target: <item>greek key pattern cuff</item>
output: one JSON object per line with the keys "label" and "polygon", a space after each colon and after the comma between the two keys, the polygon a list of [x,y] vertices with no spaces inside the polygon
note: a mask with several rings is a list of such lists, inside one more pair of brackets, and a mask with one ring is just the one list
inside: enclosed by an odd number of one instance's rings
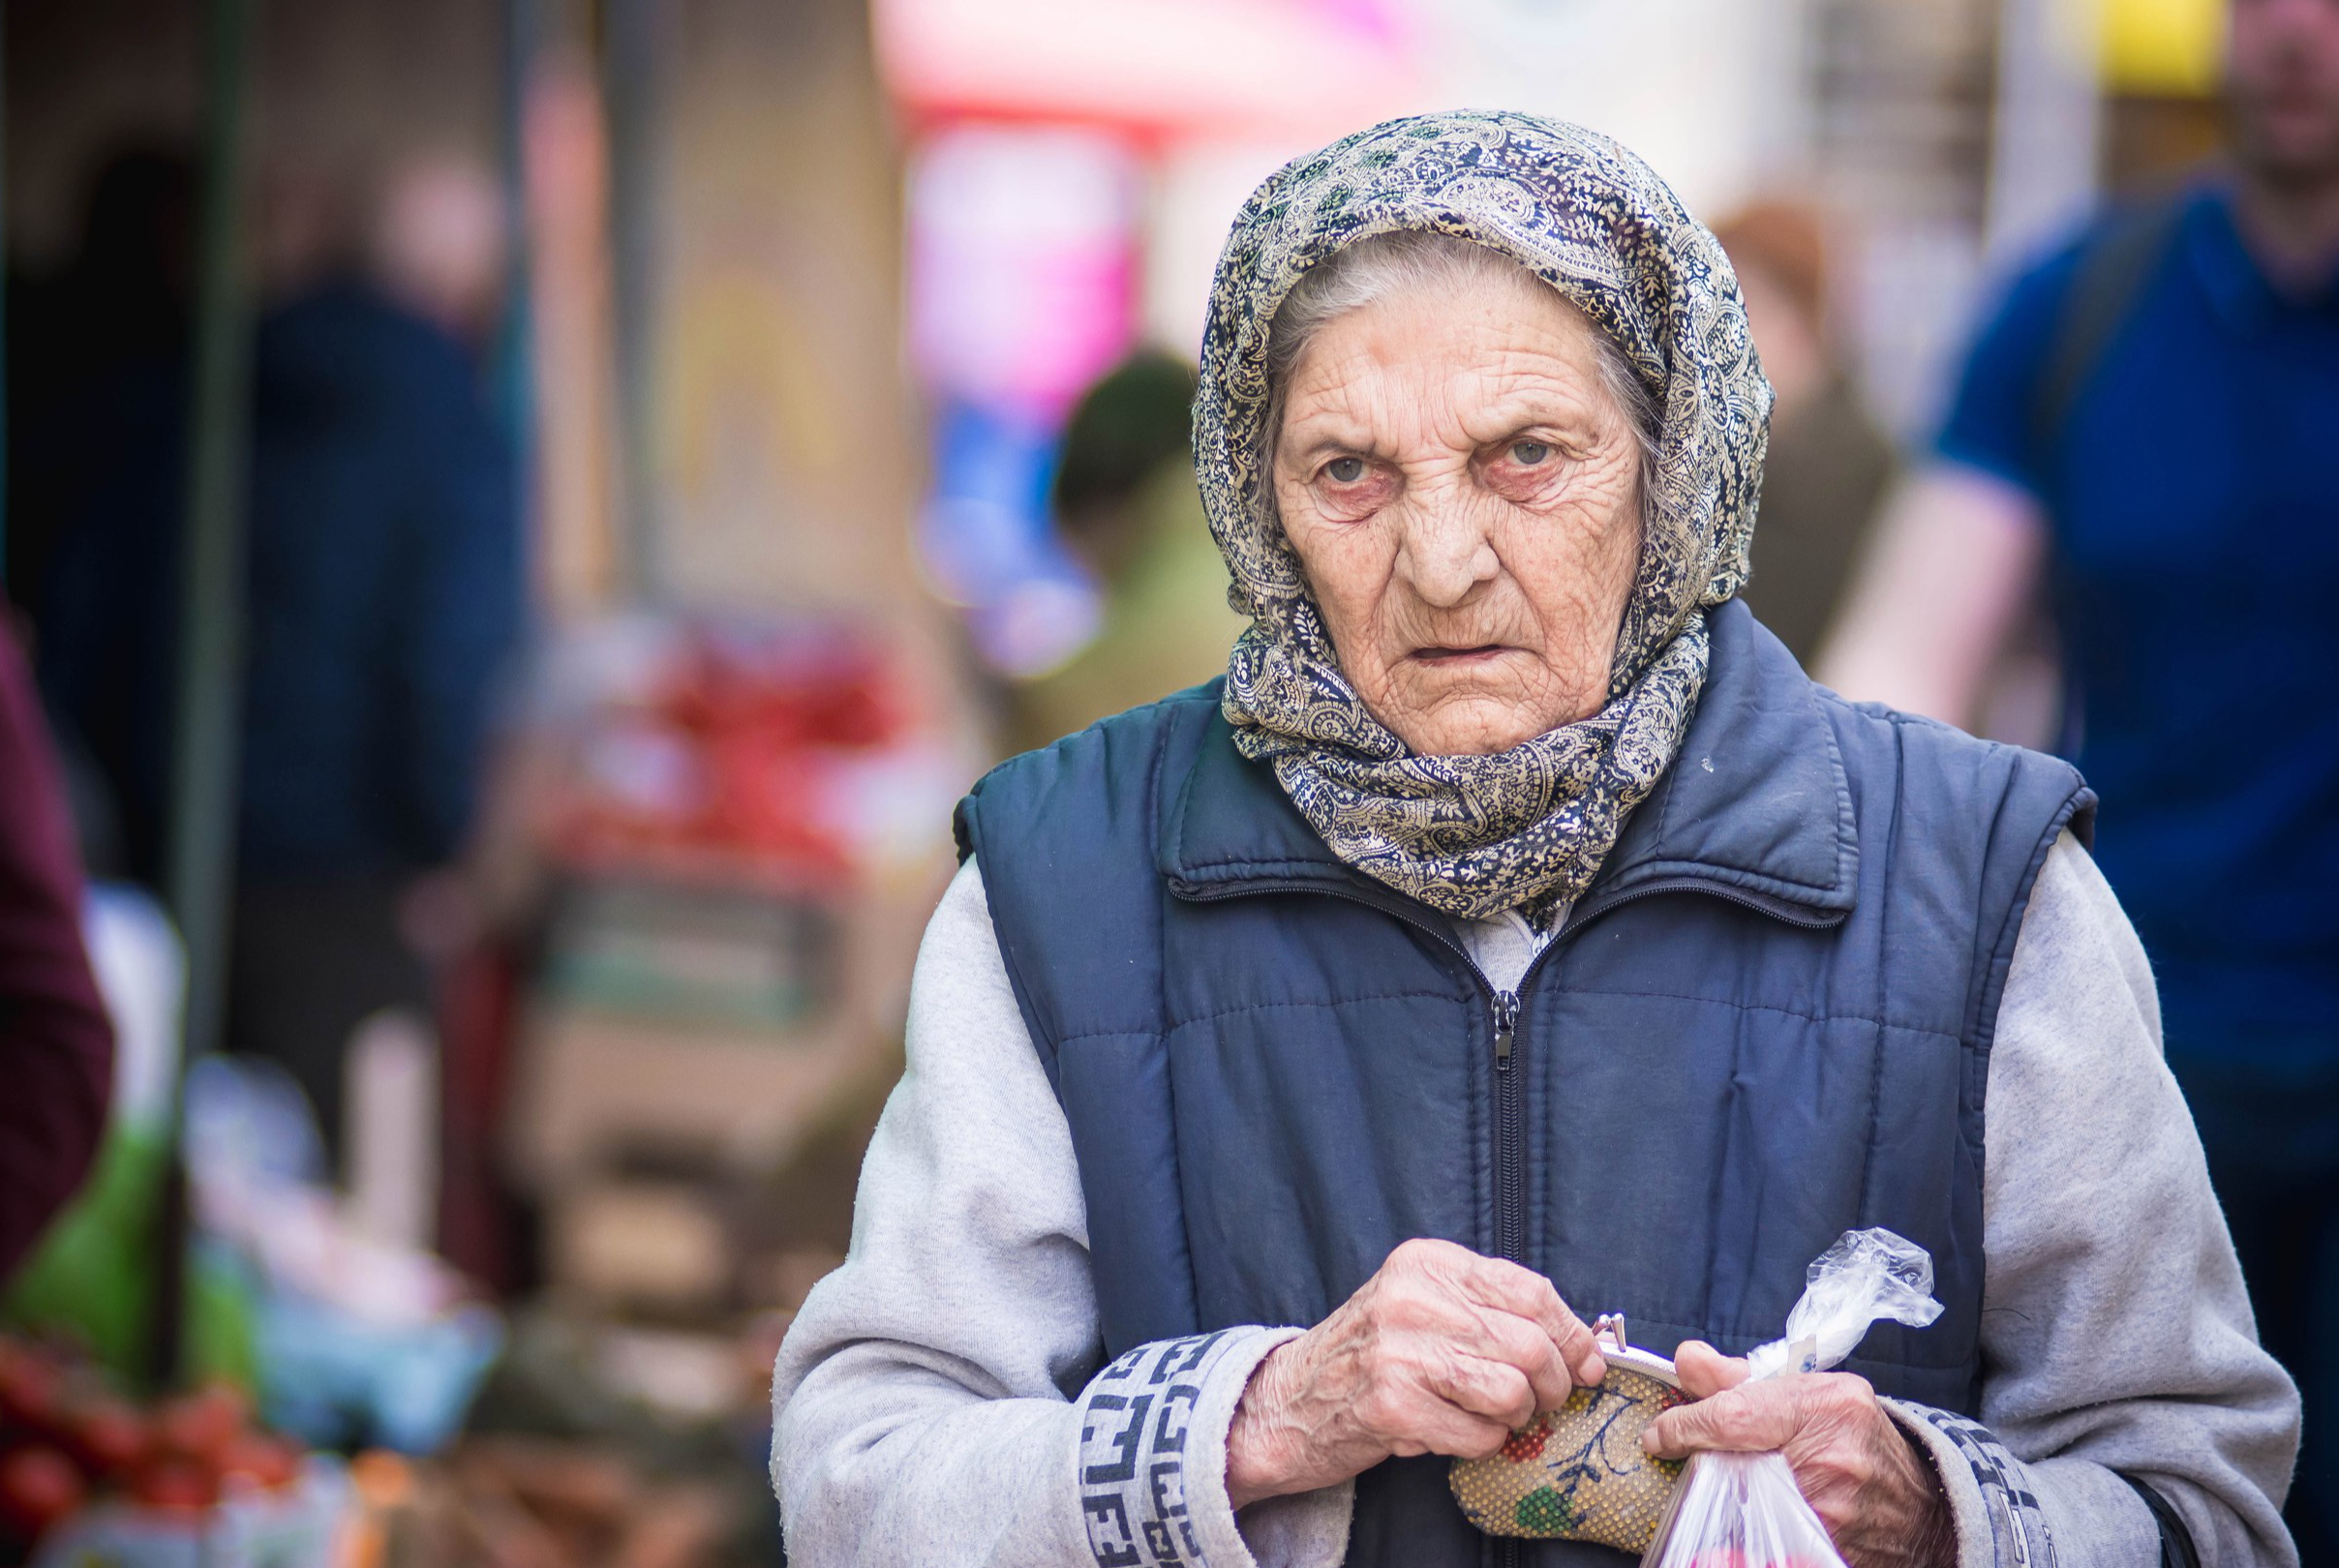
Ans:
{"label": "greek key pattern cuff", "polygon": [[1942,1482],[1956,1525],[1959,1568],[2059,1568],[2055,1547],[2026,1468],[1987,1427],[1957,1414],[1910,1402],[1885,1400],[1885,1408],[1925,1449]]}
{"label": "greek key pattern cuff", "polygon": [[1078,1478],[1088,1544],[1097,1568],[1252,1568],[1253,1559],[1237,1528],[1225,1486],[1225,1442],[1233,1408],[1260,1359],[1298,1331],[1242,1328],[1139,1345],[1097,1372],[1081,1394]]}

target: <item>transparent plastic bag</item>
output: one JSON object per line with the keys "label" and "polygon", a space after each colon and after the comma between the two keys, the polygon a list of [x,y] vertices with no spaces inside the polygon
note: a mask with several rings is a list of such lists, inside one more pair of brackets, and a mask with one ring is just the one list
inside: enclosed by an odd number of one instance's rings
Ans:
{"label": "transparent plastic bag", "polygon": [[[1783,1455],[1712,1452],[1691,1457],[1663,1521],[1641,1559],[1640,1568],[1846,1568],[1821,1523],[1801,1493]],[[1784,1338],[1749,1351],[1750,1380],[1787,1372],[1828,1371],[1846,1359],[1874,1322],[1885,1319],[1923,1328],[1943,1310],[1932,1297],[1932,1264],[1925,1250],[1885,1229],[1848,1231],[1808,1267],[1807,1290],[1789,1314]]]}

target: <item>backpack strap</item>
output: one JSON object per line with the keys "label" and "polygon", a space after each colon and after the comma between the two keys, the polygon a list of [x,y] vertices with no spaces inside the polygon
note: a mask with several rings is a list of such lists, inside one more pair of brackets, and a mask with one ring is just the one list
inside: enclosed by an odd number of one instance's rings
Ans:
{"label": "backpack strap", "polygon": [[2031,401],[2029,430],[2033,454],[2045,454],[2061,435],[2079,397],[2120,328],[2127,322],[2156,268],[2172,244],[2189,201],[2182,196],[2162,197],[2113,216],[2085,242],[2069,293],[2063,302]]}

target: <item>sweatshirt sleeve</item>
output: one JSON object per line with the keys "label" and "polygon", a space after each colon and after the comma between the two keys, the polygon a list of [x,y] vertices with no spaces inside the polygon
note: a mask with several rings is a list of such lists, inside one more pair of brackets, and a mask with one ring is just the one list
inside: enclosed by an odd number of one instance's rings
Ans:
{"label": "sweatshirt sleeve", "polygon": [[1345,1553],[1352,1489],[1346,1486],[1232,1510],[1225,1487],[1225,1443],[1234,1407],[1258,1361],[1298,1329],[1251,1326],[1133,1348],[1106,1366],[1091,1278],[1083,1201],[1069,1132],[1012,994],[974,861],[960,868],[928,926],[912,980],[904,1076],[889,1101],[863,1167],[847,1261],[813,1290],[788,1333],[775,1367],[773,1474],[792,1559],[808,1563],[900,1562],[929,1567],[1184,1564],[1212,1568],[1329,1568]]}
{"label": "sweatshirt sleeve", "polygon": [[2032,894],[2003,997],[1988,1081],[1984,1188],[1987,1278],[1981,1334],[1984,1375],[1979,1422],[1895,1402],[1894,1412],[1934,1460],[1958,1523],[1960,1568],[2058,1561],[2061,1568],[2158,1568],[2161,1537],[2147,1503],[2124,1476],[2147,1486],[2184,1521],[2204,1568],[2289,1567],[2297,1557],[2278,1516],[2299,1439],[2299,1399],[2288,1375],[2258,1344],[2250,1304],[2191,1117],[2162,1057],[2157,998],[2143,950],[2108,885],[2081,846],[2066,832],[2049,853]]}

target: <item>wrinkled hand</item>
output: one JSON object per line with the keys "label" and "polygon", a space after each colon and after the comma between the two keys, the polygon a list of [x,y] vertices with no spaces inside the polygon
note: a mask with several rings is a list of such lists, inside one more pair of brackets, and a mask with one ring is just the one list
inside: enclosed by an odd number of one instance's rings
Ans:
{"label": "wrinkled hand", "polygon": [[1783,1452],[1801,1490],[1851,1568],[1949,1568],[1956,1558],[1947,1502],[1929,1464],[1884,1410],[1868,1380],[1848,1373],[1783,1374],[1747,1386],[1747,1365],[1694,1340],[1682,1344],[1675,1359],[1684,1391],[1698,1401],[1661,1414],[1644,1436],[1645,1447],[1661,1458],[1680,1459],[1699,1450]]}
{"label": "wrinkled hand", "polygon": [[1333,1485],[1391,1457],[1433,1453],[1476,1458],[1490,1454],[1537,1412],[1562,1405],[1574,1386],[1595,1384],[1606,1373],[1590,1330],[1563,1302],[1547,1278],[1443,1241],[1414,1240],[1398,1247],[1376,1274],[1323,1322],[1269,1353],[1254,1372],[1237,1407],[1228,1439],[1228,1488],[1234,1504]]}

